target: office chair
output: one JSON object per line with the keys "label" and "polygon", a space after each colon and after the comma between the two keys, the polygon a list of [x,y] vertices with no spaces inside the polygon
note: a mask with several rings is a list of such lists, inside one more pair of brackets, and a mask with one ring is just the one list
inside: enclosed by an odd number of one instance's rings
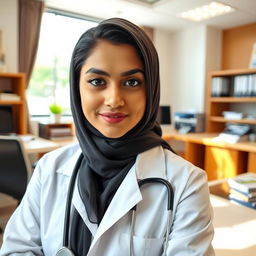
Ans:
{"label": "office chair", "polygon": [[[0,136],[0,192],[8,195],[12,197],[20,202],[26,190],[27,185],[31,174],[31,168],[28,160],[23,148],[23,143],[18,136],[8,136],[2,135],[4,136]],[[1,233],[1,227],[0,230]]]}

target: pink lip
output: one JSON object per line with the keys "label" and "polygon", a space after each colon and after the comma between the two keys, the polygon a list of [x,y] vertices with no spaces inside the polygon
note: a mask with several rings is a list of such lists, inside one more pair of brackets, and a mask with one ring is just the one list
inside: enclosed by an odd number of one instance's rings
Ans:
{"label": "pink lip", "polygon": [[98,114],[107,122],[110,123],[118,123],[124,120],[127,116],[127,114],[122,113],[107,112],[105,113]]}

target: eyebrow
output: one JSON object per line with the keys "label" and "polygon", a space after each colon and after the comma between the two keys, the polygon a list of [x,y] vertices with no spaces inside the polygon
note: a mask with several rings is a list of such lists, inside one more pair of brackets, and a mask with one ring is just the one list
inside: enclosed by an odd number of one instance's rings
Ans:
{"label": "eyebrow", "polygon": [[[90,73],[99,74],[97,75],[102,75],[110,77],[110,74],[102,70],[95,68],[91,68],[85,72],[87,73],[86,74]],[[141,69],[137,68],[135,69],[129,70],[121,73],[121,76],[127,76],[132,75],[136,73],[142,73],[144,76],[144,71]]]}

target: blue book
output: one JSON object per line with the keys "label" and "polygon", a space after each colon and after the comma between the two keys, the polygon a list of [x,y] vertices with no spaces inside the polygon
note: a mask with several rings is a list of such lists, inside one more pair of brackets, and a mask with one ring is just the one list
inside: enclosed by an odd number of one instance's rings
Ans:
{"label": "blue book", "polygon": [[242,200],[237,200],[239,199],[234,198],[230,195],[229,194],[229,198],[232,203],[232,201],[234,202],[238,204],[239,204],[249,207],[253,209],[256,209],[256,202],[246,202]]}
{"label": "blue book", "polygon": [[243,198],[251,199],[252,200],[256,200],[256,192],[250,192],[252,193],[246,192],[244,192],[239,190],[235,188],[230,188],[229,193],[230,191],[230,194],[241,196],[241,200]]}

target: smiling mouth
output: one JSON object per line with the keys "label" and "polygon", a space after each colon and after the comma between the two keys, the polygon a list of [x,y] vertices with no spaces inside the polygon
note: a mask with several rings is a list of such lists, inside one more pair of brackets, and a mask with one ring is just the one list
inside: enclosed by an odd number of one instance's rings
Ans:
{"label": "smiling mouth", "polygon": [[103,114],[99,114],[105,121],[112,124],[114,123],[118,123],[124,120],[127,116],[127,114],[121,113],[101,113]]}

